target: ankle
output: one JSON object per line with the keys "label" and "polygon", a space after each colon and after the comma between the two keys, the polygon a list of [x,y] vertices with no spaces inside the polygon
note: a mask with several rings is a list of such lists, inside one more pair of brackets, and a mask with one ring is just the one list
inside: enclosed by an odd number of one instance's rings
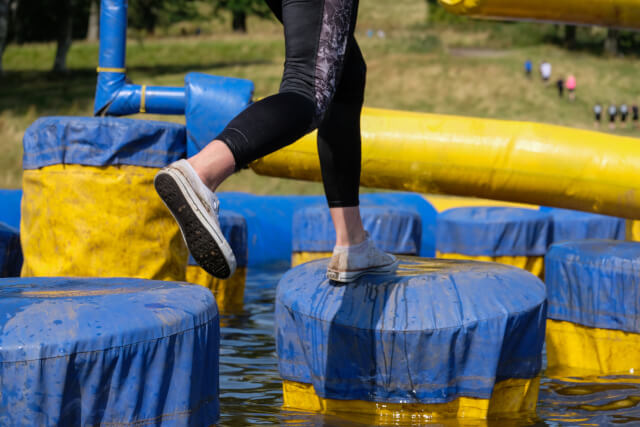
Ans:
{"label": "ankle", "polygon": [[211,191],[215,191],[220,184],[235,171],[235,160],[232,153],[225,143],[215,139],[197,154],[187,160],[191,165],[202,181]]}
{"label": "ankle", "polygon": [[368,239],[368,235],[366,231],[363,230],[358,232],[341,236],[337,236],[336,243],[336,248],[347,248],[357,246],[362,244]]}
{"label": "ankle", "polygon": [[213,174],[209,173],[197,159],[196,157],[193,157],[186,160],[191,166],[200,179],[204,184],[208,188],[214,193],[221,182],[221,181],[217,179]]}

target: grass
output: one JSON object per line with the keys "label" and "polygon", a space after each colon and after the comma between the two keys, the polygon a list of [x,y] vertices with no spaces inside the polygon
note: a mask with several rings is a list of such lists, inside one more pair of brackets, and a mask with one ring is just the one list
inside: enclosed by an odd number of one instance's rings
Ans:
{"label": "grass", "polygon": [[[470,116],[544,122],[580,128],[593,128],[591,108],[594,103],[631,103],[640,98],[640,85],[635,84],[637,58],[633,56],[607,58],[600,55],[598,39],[605,36],[601,29],[579,29],[578,50],[569,52],[554,43],[562,36],[561,27],[529,23],[497,24],[446,16],[434,24],[425,24],[425,0],[361,0],[357,35],[368,64],[368,79],[365,104],[369,106]],[[251,19],[247,36],[227,33],[228,23],[217,21],[198,23],[204,36],[175,37],[183,29],[191,29],[195,23],[178,24],[157,38],[130,37],[127,57],[128,75],[134,82],[163,85],[182,85],[185,73],[194,71],[247,78],[255,81],[257,98],[277,91],[282,70],[284,45],[280,25],[275,21]],[[91,115],[98,50],[98,44],[80,42],[73,44],[68,60],[70,72],[64,75],[53,75],[48,72],[56,50],[54,44],[9,45],[4,57],[5,74],[0,78],[0,146],[4,153],[0,158],[0,187],[19,187],[21,180],[21,139],[25,129],[38,117],[48,115]],[[318,193],[323,190],[319,184],[259,177],[249,171],[243,171],[227,182],[224,189],[260,193]],[[536,78],[529,80],[522,75],[523,63],[527,58],[537,63],[546,58],[553,64],[554,77],[574,73],[578,81],[577,100],[573,103],[558,98],[554,85],[545,86]],[[385,31],[385,38],[367,37],[368,29]],[[636,135],[632,129],[619,129],[617,134]],[[161,117],[165,120],[183,122],[183,117]]]}

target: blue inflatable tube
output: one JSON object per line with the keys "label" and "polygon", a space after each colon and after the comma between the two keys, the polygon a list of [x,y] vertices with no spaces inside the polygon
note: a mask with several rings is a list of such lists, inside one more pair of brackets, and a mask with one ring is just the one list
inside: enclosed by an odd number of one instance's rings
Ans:
{"label": "blue inflatable tube", "polygon": [[455,253],[476,256],[541,256],[545,254],[550,241],[551,217],[550,213],[530,209],[503,207],[463,207],[450,209],[439,214],[437,220],[437,249],[442,253]]}
{"label": "blue inflatable tube", "polygon": [[633,333],[640,333],[640,309],[638,305],[640,298],[640,290],[638,286],[640,279],[640,243],[623,241],[591,239],[553,244],[545,258],[545,281],[547,285],[549,305],[549,319],[565,321],[593,328],[620,330]]}
{"label": "blue inflatable tube", "polygon": [[17,229],[14,228],[0,222],[0,277],[19,277],[23,262],[23,258],[20,241],[20,235]]}
{"label": "blue inflatable tube", "polygon": [[0,189],[0,221],[16,229],[20,229],[21,210],[22,190],[18,189]]}
{"label": "blue inflatable tube", "polygon": [[0,426],[125,426],[207,426],[215,424],[219,416],[219,317],[214,298],[207,288],[182,283],[116,278],[102,279],[80,278],[18,278],[0,280]]}
{"label": "blue inflatable tube", "polygon": [[185,110],[185,89],[180,87],[167,87],[145,86],[128,84],[126,78],[126,58],[127,0],[101,0],[100,30],[100,41],[98,77],[94,107],[94,115],[126,115],[144,112],[158,114],[183,114]]}
{"label": "blue inflatable tube", "polygon": [[[422,228],[420,215],[416,212],[394,204],[378,205],[366,205],[361,205],[361,215],[364,227],[368,232],[372,241],[382,250],[395,254],[416,255],[420,253],[421,236]],[[293,252],[331,252],[336,244],[335,229],[330,214],[330,210],[326,205],[312,206],[296,211],[293,218]]]}
{"label": "blue inflatable tube", "polygon": [[105,117],[43,117],[35,121],[27,130],[23,139],[24,150],[23,169],[35,169],[57,164],[77,164],[91,166],[131,165],[158,168],[163,167],[186,156],[186,129],[182,124],[155,121]]}
{"label": "blue inflatable tube", "polygon": [[394,275],[368,275],[347,286],[326,279],[327,259],[306,263],[288,271],[279,282],[275,300],[276,346],[280,375],[286,380],[313,385],[318,396],[331,399],[420,404],[445,403],[463,396],[484,399],[490,398],[496,382],[510,378],[530,379],[540,375],[546,316],[545,285],[536,277],[518,268],[490,263],[443,260],[404,260]]}
{"label": "blue inflatable tube", "polygon": [[606,239],[625,240],[626,221],[621,218],[584,212],[555,208],[541,207],[540,210],[551,214],[552,220],[552,234],[551,243],[555,243],[587,239]]}
{"label": "blue inflatable tube", "polygon": [[[199,136],[203,132],[212,131],[214,137],[226,123],[249,104],[253,91],[253,83],[247,80],[197,74],[187,78],[186,87],[166,87],[131,84],[126,77],[127,0],[102,0],[101,5],[100,30],[100,44],[98,74],[94,107],[94,115],[113,115],[118,116],[142,113],[182,115],[186,112],[197,125],[189,128]],[[192,89],[196,99],[188,113],[187,109],[188,89]],[[191,154],[195,154],[202,146],[211,140],[200,140],[196,137],[199,143],[192,145]],[[201,110],[205,115],[196,112]]]}

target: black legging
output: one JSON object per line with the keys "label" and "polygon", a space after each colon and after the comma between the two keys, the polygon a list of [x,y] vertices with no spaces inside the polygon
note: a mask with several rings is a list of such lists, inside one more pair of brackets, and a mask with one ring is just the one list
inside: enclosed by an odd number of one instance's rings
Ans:
{"label": "black legging", "polygon": [[217,138],[225,142],[232,152],[238,169],[253,161],[292,143],[310,131],[318,129],[318,149],[325,192],[330,207],[342,207],[357,206],[360,177],[361,149],[360,120],[366,77],[366,65],[353,34],[357,15],[358,0],[266,0],[278,19],[284,24],[286,55],[285,67],[279,93],[254,103],[232,120]]}

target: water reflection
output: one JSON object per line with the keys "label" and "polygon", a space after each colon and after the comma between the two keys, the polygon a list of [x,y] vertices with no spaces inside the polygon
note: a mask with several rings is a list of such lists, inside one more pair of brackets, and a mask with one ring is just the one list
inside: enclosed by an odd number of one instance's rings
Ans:
{"label": "water reflection", "polygon": [[[284,274],[284,270],[262,271],[250,270],[247,279],[244,311],[236,315],[224,316],[222,320],[220,369],[221,413],[220,426],[280,425],[285,426],[324,426],[349,427],[372,425],[367,420],[352,416],[315,415],[281,410],[282,392],[275,351],[273,306],[277,281]],[[536,418],[512,419],[492,419],[484,421],[461,421],[453,420],[429,424],[433,426],[454,427],[479,426],[498,426],[502,427],[579,425],[584,426],[594,426],[618,424],[640,425],[640,376],[623,375],[619,376],[552,379],[545,377],[542,381]]]}

